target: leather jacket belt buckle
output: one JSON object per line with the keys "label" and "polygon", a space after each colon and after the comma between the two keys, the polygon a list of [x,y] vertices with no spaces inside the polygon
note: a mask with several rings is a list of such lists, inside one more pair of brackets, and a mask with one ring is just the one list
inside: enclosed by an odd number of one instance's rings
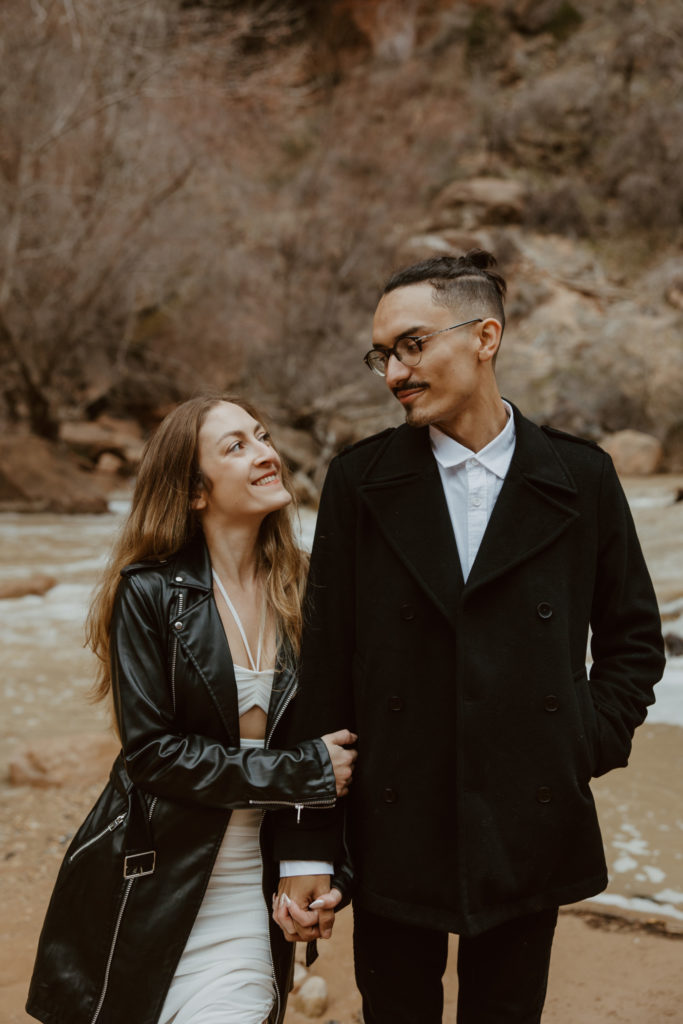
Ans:
{"label": "leather jacket belt buckle", "polygon": [[156,850],[149,850],[147,851],[130,854],[124,857],[124,862],[123,875],[124,879],[130,879],[150,875],[154,872],[156,861]]}

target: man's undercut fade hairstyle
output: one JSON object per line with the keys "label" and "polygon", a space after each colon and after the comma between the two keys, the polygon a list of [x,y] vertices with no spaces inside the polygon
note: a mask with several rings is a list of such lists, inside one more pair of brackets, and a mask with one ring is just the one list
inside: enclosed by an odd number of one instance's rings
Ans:
{"label": "man's undercut fade hairstyle", "polygon": [[426,282],[432,286],[436,294],[436,301],[449,307],[465,302],[470,311],[483,317],[492,316],[500,322],[503,330],[505,326],[504,301],[506,293],[506,283],[502,275],[493,269],[497,262],[493,254],[481,249],[473,249],[461,256],[442,256],[430,258],[395,272],[385,286],[382,296],[404,286]]}

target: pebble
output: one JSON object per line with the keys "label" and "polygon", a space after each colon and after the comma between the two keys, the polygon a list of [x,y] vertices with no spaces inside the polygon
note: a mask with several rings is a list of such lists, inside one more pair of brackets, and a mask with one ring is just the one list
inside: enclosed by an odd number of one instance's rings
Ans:
{"label": "pebble", "polygon": [[293,981],[292,993],[297,993],[308,976],[308,972],[304,966],[300,962],[295,962],[294,966]]}
{"label": "pebble", "polygon": [[680,636],[673,632],[669,632],[664,635],[664,641],[667,653],[672,657],[680,656],[683,655],[683,637]]}
{"label": "pebble", "polygon": [[321,1016],[326,1010],[328,1003],[328,995],[327,984],[322,977],[310,975],[303,983],[297,995],[296,1002],[297,1008],[306,1016],[313,1018]]}

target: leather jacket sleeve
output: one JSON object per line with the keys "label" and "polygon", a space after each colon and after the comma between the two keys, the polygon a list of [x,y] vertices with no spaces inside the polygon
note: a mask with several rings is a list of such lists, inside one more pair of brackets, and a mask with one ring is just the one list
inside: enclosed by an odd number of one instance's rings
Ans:
{"label": "leather jacket sleeve", "polygon": [[149,587],[134,576],[121,580],[111,627],[111,658],[113,698],[127,772],[134,784],[155,795],[182,802],[224,808],[270,805],[276,808],[291,805],[333,806],[336,798],[334,772],[324,743],[319,738],[307,741],[290,750],[250,749],[228,746],[212,737],[186,732],[176,717],[172,678],[168,662],[168,626],[164,618],[164,603],[159,592],[157,599]]}

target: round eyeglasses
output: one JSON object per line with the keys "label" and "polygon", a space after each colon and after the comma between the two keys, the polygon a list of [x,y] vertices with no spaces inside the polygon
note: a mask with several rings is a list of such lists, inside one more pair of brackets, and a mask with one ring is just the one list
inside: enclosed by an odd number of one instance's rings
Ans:
{"label": "round eyeglasses", "polygon": [[364,357],[364,361],[371,371],[382,377],[386,376],[389,359],[394,356],[402,363],[407,366],[417,366],[421,361],[423,345],[428,339],[466,325],[483,322],[483,318],[476,318],[471,320],[464,322],[417,337],[411,336],[400,337],[391,348],[372,348]]}

